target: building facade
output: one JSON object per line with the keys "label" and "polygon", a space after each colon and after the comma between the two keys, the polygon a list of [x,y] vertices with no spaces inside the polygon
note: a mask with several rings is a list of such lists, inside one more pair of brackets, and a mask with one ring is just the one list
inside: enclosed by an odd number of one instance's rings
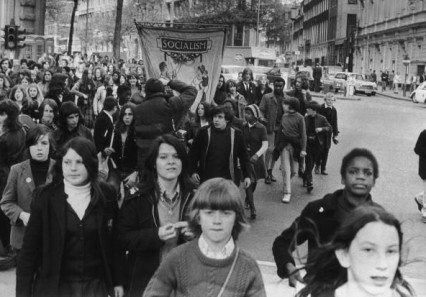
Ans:
{"label": "building facade", "polygon": [[300,8],[297,15],[293,19],[293,48],[298,54],[298,64],[303,64],[312,65],[316,63],[323,65],[340,65],[345,67],[349,65],[350,44],[351,36],[355,30],[358,10],[358,0],[305,0],[300,3]]}
{"label": "building facade", "polygon": [[[370,73],[373,69],[377,72],[386,70],[398,72],[403,78],[407,69],[407,77],[421,74],[425,71],[426,57],[426,0],[383,0],[369,1],[365,0],[360,3],[359,10],[359,29],[354,48],[354,70],[361,73]],[[408,59],[412,62],[406,67],[403,62],[404,59]]]}

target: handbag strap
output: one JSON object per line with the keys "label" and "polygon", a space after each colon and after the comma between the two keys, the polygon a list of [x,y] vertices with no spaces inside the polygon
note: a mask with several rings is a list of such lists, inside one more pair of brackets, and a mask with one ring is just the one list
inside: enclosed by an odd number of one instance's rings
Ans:
{"label": "handbag strap", "polygon": [[221,297],[223,294],[231,276],[233,271],[236,264],[237,259],[239,254],[239,248],[238,246],[236,252],[230,271],[228,273],[227,277],[217,297]]}

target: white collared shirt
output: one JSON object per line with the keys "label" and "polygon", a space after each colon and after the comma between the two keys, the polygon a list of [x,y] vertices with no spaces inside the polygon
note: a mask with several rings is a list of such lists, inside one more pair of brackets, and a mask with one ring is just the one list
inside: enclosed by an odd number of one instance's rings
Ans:
{"label": "white collared shirt", "polygon": [[232,237],[230,239],[223,249],[219,252],[214,251],[209,245],[205,239],[203,234],[201,234],[201,235],[198,242],[199,247],[204,256],[211,259],[224,259],[229,258],[232,254],[234,250],[235,246],[235,243]]}

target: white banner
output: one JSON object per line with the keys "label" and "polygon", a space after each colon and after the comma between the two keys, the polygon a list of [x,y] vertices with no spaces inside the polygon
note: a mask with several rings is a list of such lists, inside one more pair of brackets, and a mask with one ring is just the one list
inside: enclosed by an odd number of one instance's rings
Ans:
{"label": "white banner", "polygon": [[158,78],[165,83],[172,79],[177,79],[183,81],[196,87],[198,91],[196,99],[190,110],[194,112],[198,104],[203,101],[211,102],[214,96],[216,85],[220,75],[225,41],[225,29],[218,28],[195,29],[159,27],[147,26],[137,23],[142,46],[142,52],[147,74],[147,78]]}

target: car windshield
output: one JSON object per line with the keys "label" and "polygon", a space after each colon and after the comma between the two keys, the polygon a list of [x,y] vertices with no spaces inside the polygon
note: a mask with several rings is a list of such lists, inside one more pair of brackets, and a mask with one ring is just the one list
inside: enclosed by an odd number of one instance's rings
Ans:
{"label": "car windshield", "polygon": [[356,80],[364,81],[365,80],[362,75],[358,74],[355,74],[354,77]]}

